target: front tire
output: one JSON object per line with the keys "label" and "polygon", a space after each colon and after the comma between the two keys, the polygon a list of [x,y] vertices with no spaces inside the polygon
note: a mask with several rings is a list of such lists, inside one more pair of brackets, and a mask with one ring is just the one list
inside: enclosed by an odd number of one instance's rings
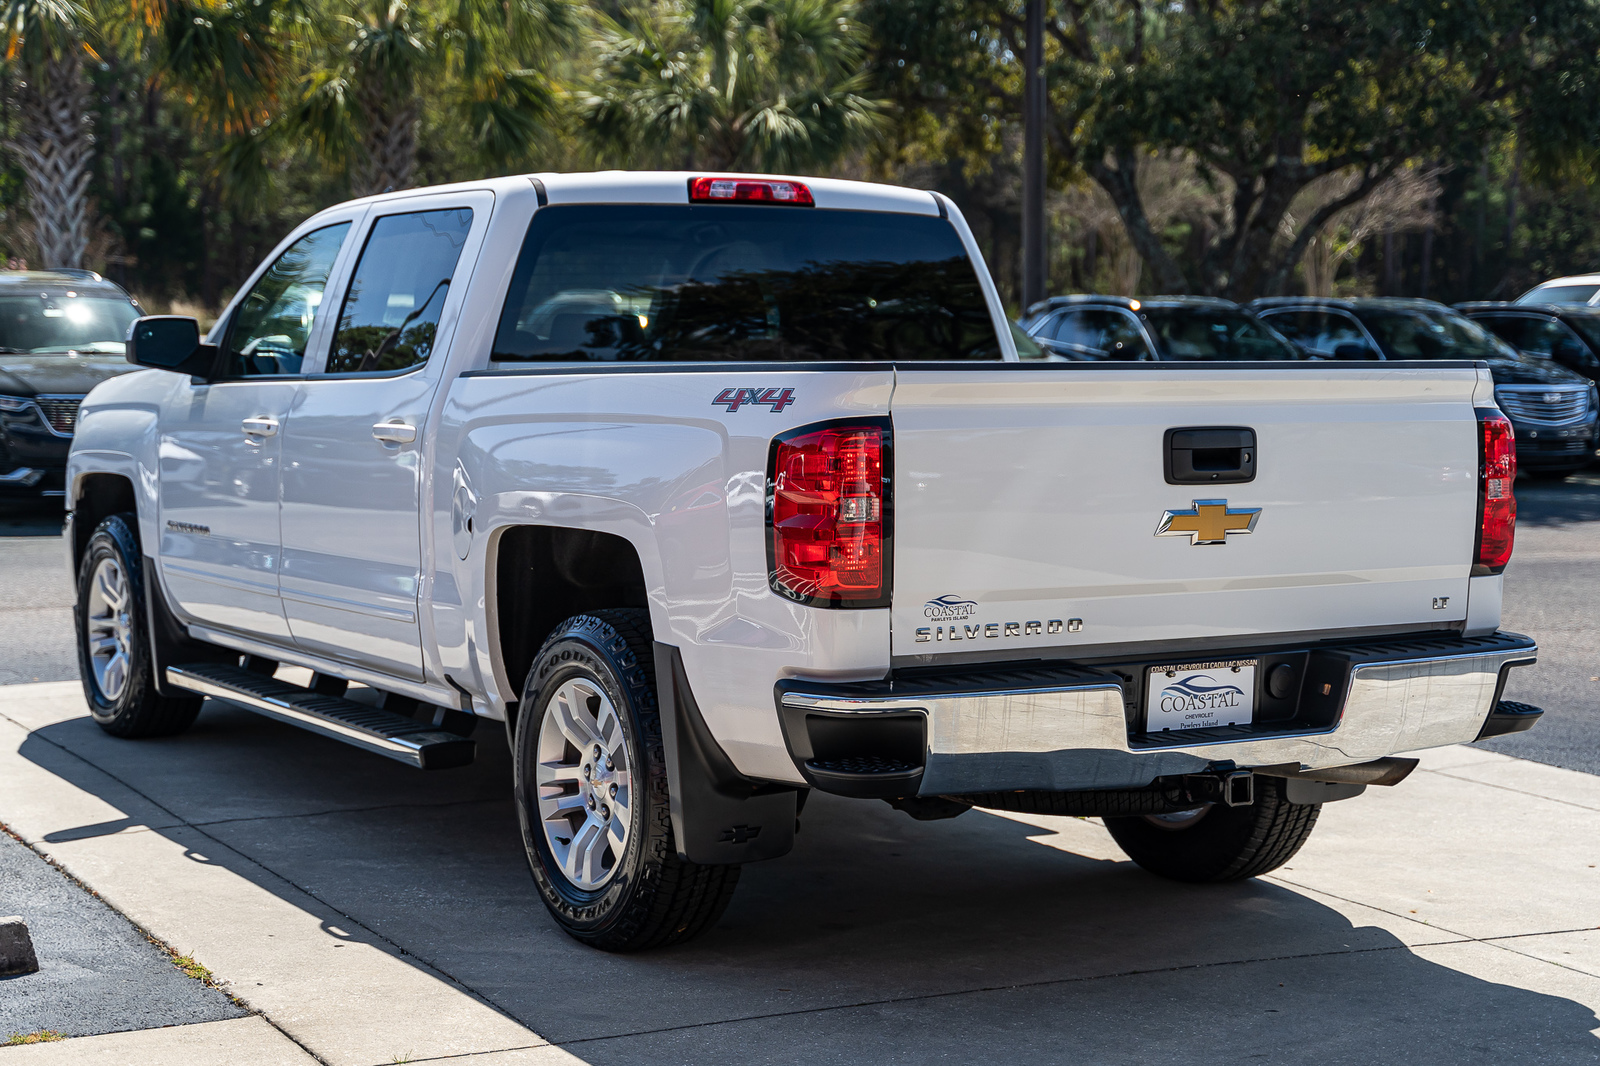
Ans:
{"label": "front tire", "polygon": [[701,865],[679,859],[672,833],[665,757],[656,693],[648,615],[640,609],[614,609],[570,618],[556,629],[536,657],[525,684],[515,739],[515,796],[529,868],[542,899],[561,929],[584,943],[608,951],[633,951],[683,942],[712,926],[724,910],[738,881],[738,865]]}
{"label": "front tire", "polygon": [[204,701],[200,698],[162,696],[156,689],[145,605],[146,588],[134,514],[120,514],[106,518],[91,536],[79,568],[74,616],[81,681],[92,718],[107,732],[123,738],[170,736],[186,730],[195,720]]}
{"label": "front tire", "polygon": [[1254,804],[1235,808],[1217,804],[1179,814],[1103,818],[1104,823],[1118,845],[1139,866],[1164,878],[1195,883],[1235,881],[1263,875],[1287,862],[1306,841],[1317,820],[1322,806],[1289,804],[1283,779],[1257,776],[1254,785]]}

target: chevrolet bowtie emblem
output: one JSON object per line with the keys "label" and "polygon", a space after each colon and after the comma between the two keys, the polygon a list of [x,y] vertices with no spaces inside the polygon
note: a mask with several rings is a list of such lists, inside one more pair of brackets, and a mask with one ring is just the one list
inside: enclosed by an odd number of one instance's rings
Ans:
{"label": "chevrolet bowtie emblem", "polygon": [[1155,536],[1190,536],[1192,545],[1224,544],[1229,533],[1253,533],[1261,508],[1229,508],[1226,500],[1194,500],[1194,509],[1165,511],[1156,531]]}

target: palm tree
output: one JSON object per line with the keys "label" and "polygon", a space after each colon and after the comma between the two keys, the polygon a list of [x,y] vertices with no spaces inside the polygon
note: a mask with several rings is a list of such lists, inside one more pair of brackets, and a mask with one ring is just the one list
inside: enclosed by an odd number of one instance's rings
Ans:
{"label": "palm tree", "polygon": [[599,64],[580,102],[594,146],[631,162],[667,162],[692,168],[789,170],[828,165],[881,127],[884,104],[869,94],[863,67],[865,30],[851,18],[854,5],[844,0],[673,0],[625,12],[617,21],[600,16]]}
{"label": "palm tree", "polygon": [[281,13],[298,11],[300,0],[11,0],[4,0],[4,78],[16,128],[8,146],[22,166],[36,241],[45,267],[83,267],[95,210],[89,191],[95,155],[90,89],[84,60],[99,63],[119,52],[145,57],[158,79],[169,81],[185,95],[193,122],[224,134],[246,130],[281,77],[281,56],[273,29]]}
{"label": "palm tree", "polygon": [[90,42],[95,28],[89,12],[75,0],[7,0],[4,6],[5,76],[16,129],[8,147],[21,165],[38,247],[45,267],[82,267],[88,243],[91,214],[88,189],[93,169],[94,142],[90,114],[90,88],[83,60],[99,60]]}
{"label": "palm tree", "polygon": [[332,0],[320,7],[316,33],[306,35],[305,69],[295,98],[276,128],[283,140],[305,139],[325,161],[350,167],[353,194],[360,196],[410,186],[417,166],[417,140],[425,96],[438,99],[458,118],[475,148],[487,159],[506,160],[524,154],[533,143],[555,99],[540,62],[566,39],[573,24],[568,0]]}

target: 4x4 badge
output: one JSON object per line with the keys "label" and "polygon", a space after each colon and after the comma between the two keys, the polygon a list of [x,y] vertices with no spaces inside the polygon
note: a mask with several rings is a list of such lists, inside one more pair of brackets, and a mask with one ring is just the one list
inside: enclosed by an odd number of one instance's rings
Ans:
{"label": "4x4 badge", "polygon": [[1228,533],[1245,534],[1253,532],[1261,512],[1260,508],[1229,508],[1226,500],[1194,500],[1194,509],[1165,511],[1155,532],[1156,536],[1190,535],[1192,545],[1225,544]]}
{"label": "4x4 badge", "polygon": [[796,400],[793,388],[724,388],[713,400],[711,404],[724,407],[731,413],[737,412],[740,407],[748,405],[769,407],[773,413],[779,413]]}

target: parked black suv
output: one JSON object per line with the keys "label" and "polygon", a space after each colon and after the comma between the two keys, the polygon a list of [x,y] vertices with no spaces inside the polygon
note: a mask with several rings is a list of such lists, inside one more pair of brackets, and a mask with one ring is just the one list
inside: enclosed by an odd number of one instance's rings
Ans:
{"label": "parked black suv", "polygon": [[1474,302],[1455,305],[1456,309],[1527,355],[1547,358],[1591,380],[1600,380],[1600,307],[1562,304],[1519,304],[1504,302]]}
{"label": "parked black suv", "polygon": [[0,271],[0,494],[7,496],[63,496],[65,467],[79,405],[89,390],[105,378],[138,369],[124,359],[124,343],[129,325],[143,312],[125,291],[91,271]]}
{"label": "parked black suv", "polygon": [[1596,418],[1600,411],[1593,382],[1547,358],[1525,355],[1458,311],[1428,300],[1381,298],[1342,300],[1310,298],[1267,298],[1249,304],[1258,315],[1315,357],[1339,359],[1459,359],[1487,361],[1494,378],[1496,403],[1512,422],[1516,433],[1518,466],[1533,476],[1564,477],[1589,464],[1600,441]]}
{"label": "parked black suv", "polygon": [[1143,299],[1110,296],[1076,295],[1055,297],[1032,305],[1019,323],[1049,358],[1100,361],[1231,361],[1290,360],[1302,357],[1298,350],[1245,309],[1225,299],[1165,296]]}

